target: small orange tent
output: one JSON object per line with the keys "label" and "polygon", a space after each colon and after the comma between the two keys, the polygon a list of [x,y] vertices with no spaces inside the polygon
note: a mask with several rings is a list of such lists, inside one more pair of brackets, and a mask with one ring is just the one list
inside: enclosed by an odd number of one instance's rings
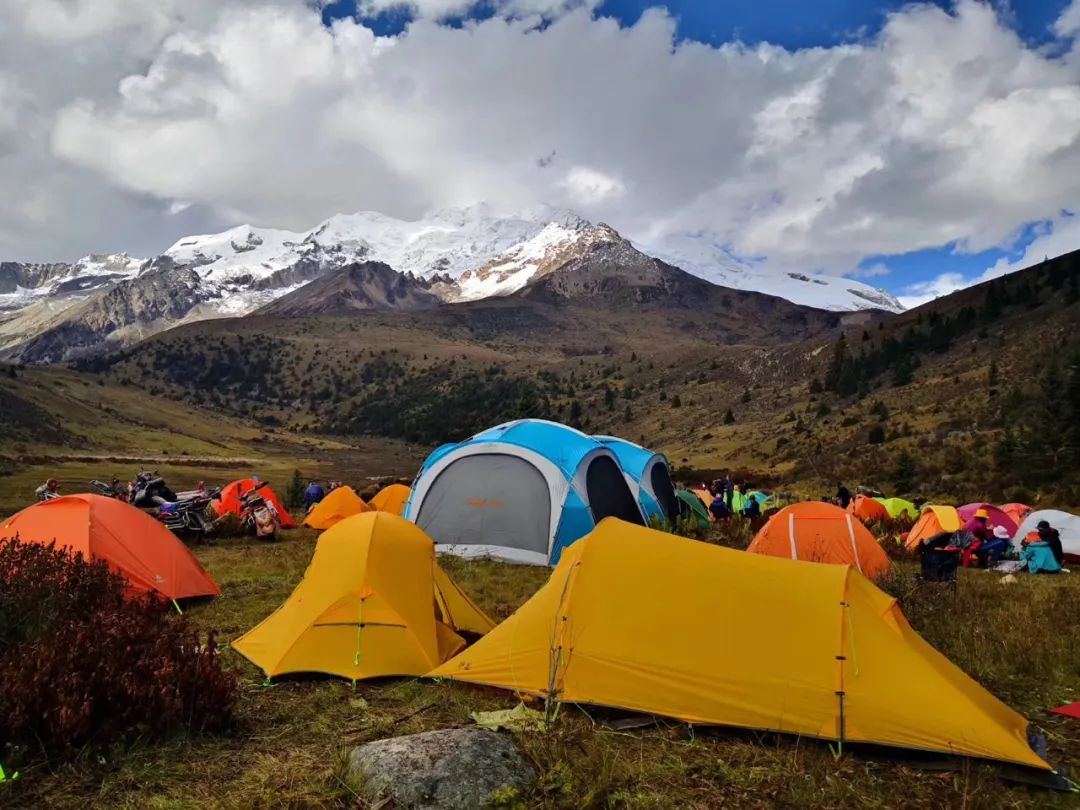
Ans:
{"label": "small orange tent", "polygon": [[871,497],[860,495],[856,495],[849,506],[848,511],[855,515],[865,522],[876,520],[887,520],[891,517],[887,508],[883,504]]}
{"label": "small orange tent", "polygon": [[850,513],[830,504],[819,502],[804,502],[789,506],[774,514],[756,536],[747,550],[751,553],[814,562],[850,565],[872,579],[885,574],[889,568],[889,560],[870,531]]}
{"label": "small orange tent", "polygon": [[956,509],[951,506],[927,505],[923,509],[919,518],[904,539],[905,546],[910,550],[917,550],[922,541],[942,532],[957,532],[961,527],[961,521]]}
{"label": "small orange tent", "polygon": [[412,493],[411,487],[400,484],[392,484],[383,488],[371,498],[369,506],[377,511],[391,513],[399,516],[403,515],[405,506]]}
{"label": "small orange tent", "polygon": [[330,492],[318,503],[313,506],[305,518],[304,525],[308,527],[323,530],[327,529],[346,518],[372,510],[351,487],[340,486]]}
{"label": "small orange tent", "polygon": [[[260,482],[251,478],[233,481],[222,489],[220,500],[216,502],[215,508],[219,515],[231,514],[239,515],[242,508],[241,497],[255,487]],[[264,486],[260,491],[266,501],[272,505],[277,512],[281,527],[286,529],[295,528],[297,524],[288,511],[282,504],[270,486]]]}
{"label": "small orange tent", "polygon": [[57,547],[67,547],[89,559],[103,560],[115,571],[123,575],[134,593],[157,592],[173,600],[194,597],[220,595],[220,590],[187,547],[159,522],[137,508],[118,500],[90,494],[76,494],[50,500],[30,506],[0,524],[0,539],[19,537],[19,542],[47,544],[56,541]]}
{"label": "small orange tent", "polygon": [[998,507],[1005,513],[1014,520],[1018,527],[1024,520],[1034,509],[1026,504],[1019,503],[1008,503]]}

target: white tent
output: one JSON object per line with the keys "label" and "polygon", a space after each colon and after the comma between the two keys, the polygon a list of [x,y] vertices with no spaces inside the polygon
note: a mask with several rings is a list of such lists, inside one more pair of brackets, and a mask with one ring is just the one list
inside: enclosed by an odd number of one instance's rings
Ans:
{"label": "white tent", "polygon": [[1024,520],[1013,538],[1013,544],[1018,547],[1021,541],[1031,532],[1036,531],[1037,524],[1044,520],[1059,532],[1064,554],[1075,562],[1080,562],[1080,516],[1057,510],[1041,510],[1030,513]]}

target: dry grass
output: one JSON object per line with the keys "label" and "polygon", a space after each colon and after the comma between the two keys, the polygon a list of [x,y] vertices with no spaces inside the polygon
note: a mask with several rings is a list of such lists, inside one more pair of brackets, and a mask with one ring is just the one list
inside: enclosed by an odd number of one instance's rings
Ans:
{"label": "dry grass", "polygon": [[[470,711],[512,707],[517,699],[505,692],[457,684],[398,679],[355,685],[328,678],[290,681],[267,687],[258,671],[234,653],[225,652],[243,681],[240,731],[231,738],[178,739],[164,746],[136,746],[102,761],[87,759],[51,772],[44,766],[25,770],[19,782],[0,789],[0,803],[14,807],[188,808],[363,807],[342,777],[343,754],[353,745],[387,736],[469,724]],[[645,729],[617,732],[602,727],[605,712],[568,708],[550,732],[522,735],[518,742],[542,774],[533,791],[516,799],[519,807],[970,807],[1080,807],[1076,797],[1002,782],[990,767],[969,762],[953,773],[922,770],[909,761],[856,751],[836,759],[826,744],[783,736],[721,730],[693,731],[683,724],[663,721]],[[958,589],[916,588],[910,566],[902,566],[886,587],[899,594],[914,625],[951,659],[1047,731],[1053,760],[1080,768],[1080,723],[1046,713],[1046,708],[1080,696],[1080,579],[1026,577],[1013,587],[1000,586],[992,573],[964,572]],[[190,608],[188,616],[227,639],[236,637],[279,605],[303,575],[313,547],[314,534],[300,530],[269,546],[249,540],[220,541],[196,550],[223,589],[220,600]],[[549,573],[543,569],[446,558],[447,571],[496,618],[505,617],[539,587]],[[736,547],[745,546],[751,531],[734,520],[725,532],[709,539]]]}

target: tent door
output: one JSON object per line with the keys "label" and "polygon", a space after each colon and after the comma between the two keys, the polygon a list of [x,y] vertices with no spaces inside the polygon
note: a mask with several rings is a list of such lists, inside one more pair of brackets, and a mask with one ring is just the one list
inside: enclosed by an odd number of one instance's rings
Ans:
{"label": "tent door", "polygon": [[589,503],[594,522],[599,523],[604,517],[615,517],[639,525],[644,525],[640,509],[617,463],[610,456],[598,456],[590,462],[586,475],[586,485]]}

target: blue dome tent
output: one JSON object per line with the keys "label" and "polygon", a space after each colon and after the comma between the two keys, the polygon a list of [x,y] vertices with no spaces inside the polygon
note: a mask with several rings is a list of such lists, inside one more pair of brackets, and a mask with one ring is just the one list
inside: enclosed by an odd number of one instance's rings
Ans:
{"label": "blue dome tent", "polygon": [[595,436],[596,440],[613,451],[623,469],[631,478],[638,491],[639,502],[647,518],[657,517],[661,520],[674,521],[679,517],[679,508],[670,474],[670,467],[665,456],[653,452],[633,443],[616,437],[604,436]]}
{"label": "blue dome tent", "polygon": [[437,551],[465,556],[483,556],[530,564],[555,565],[563,549],[588,532],[604,517],[613,516],[642,526],[645,521],[637,497],[613,450],[583,433],[560,424],[539,420],[519,420],[494,427],[456,445],[443,445],[428,457],[414,482],[413,491],[404,514],[434,539]]}

